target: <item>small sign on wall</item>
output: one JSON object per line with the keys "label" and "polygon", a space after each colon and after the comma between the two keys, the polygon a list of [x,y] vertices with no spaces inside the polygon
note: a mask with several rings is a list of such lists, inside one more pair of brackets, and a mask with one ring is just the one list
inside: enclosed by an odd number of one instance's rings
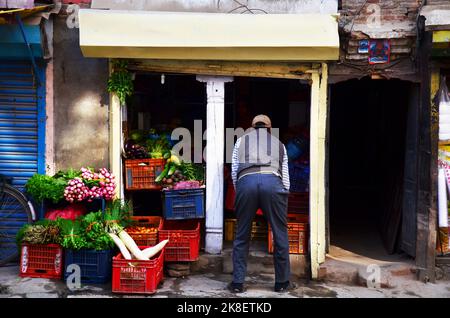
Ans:
{"label": "small sign on wall", "polygon": [[390,59],[390,40],[386,39],[381,40],[377,39],[375,40],[370,40],[369,43],[369,64],[378,64],[389,63]]}
{"label": "small sign on wall", "polygon": [[360,40],[359,42],[358,49],[358,53],[361,54],[367,54],[369,51],[369,40],[365,39],[366,40]]}

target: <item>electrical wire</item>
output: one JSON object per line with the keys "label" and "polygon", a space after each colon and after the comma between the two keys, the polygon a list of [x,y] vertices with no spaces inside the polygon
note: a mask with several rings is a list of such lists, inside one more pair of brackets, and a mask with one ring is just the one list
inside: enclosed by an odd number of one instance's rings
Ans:
{"label": "electrical wire", "polygon": [[352,20],[352,23],[351,28],[349,32],[351,35],[351,33],[353,29],[355,20],[359,17],[361,13],[363,8],[364,8],[368,1],[369,0],[365,0],[363,4],[361,6],[358,11],[354,16]]}
{"label": "electrical wire", "polygon": [[[235,8],[227,12],[227,13],[231,13],[237,10],[242,9],[246,9],[243,11],[239,13],[243,14],[247,12],[254,14],[255,12],[253,11],[258,11],[268,14],[268,12],[262,9],[253,8],[249,8],[248,5],[244,4],[241,2],[237,0],[233,0],[234,3],[238,5],[239,6]],[[220,1],[222,0],[218,0],[217,2],[217,6],[219,9],[220,5]]]}

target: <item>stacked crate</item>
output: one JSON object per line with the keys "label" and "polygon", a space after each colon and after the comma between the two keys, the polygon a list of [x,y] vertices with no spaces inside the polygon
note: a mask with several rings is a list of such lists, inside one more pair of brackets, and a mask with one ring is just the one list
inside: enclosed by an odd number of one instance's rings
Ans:
{"label": "stacked crate", "polygon": [[189,262],[198,260],[200,245],[200,224],[199,219],[204,218],[205,214],[204,197],[204,188],[188,189],[163,191],[163,213],[165,221],[160,233],[159,241],[170,239],[166,247],[165,262]]}

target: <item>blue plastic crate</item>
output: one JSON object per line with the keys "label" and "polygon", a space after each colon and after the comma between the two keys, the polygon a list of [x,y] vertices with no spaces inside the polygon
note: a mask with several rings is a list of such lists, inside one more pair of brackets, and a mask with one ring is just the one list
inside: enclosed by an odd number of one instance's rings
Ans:
{"label": "blue plastic crate", "polygon": [[199,189],[194,189],[176,190],[164,191],[163,196],[164,196],[163,203],[163,210],[164,218],[169,220],[184,219],[189,219],[204,218],[205,214],[204,201],[204,192],[203,187]]}
{"label": "blue plastic crate", "polygon": [[69,250],[65,249],[65,266],[64,277],[65,281],[72,272],[67,272],[67,267],[71,264],[76,264],[80,266],[81,276],[81,283],[85,283],[100,284],[108,282],[111,278],[113,250],[99,250],[101,251],[82,249],[77,251],[73,250]]}
{"label": "blue plastic crate", "polygon": [[290,190],[292,192],[309,192],[309,188],[310,166],[298,163],[289,163]]}

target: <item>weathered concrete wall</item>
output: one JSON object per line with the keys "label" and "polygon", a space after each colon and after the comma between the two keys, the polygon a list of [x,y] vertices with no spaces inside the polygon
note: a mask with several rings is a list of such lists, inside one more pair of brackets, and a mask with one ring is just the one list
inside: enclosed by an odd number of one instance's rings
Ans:
{"label": "weathered concrete wall", "polygon": [[134,0],[122,1],[100,0],[92,0],[92,8],[104,8],[120,10],[137,10],[160,11],[193,12],[252,13],[337,13],[338,1],[334,0],[319,1],[313,0],[244,0],[240,1],[228,0],[173,0],[169,1],[165,0]]}
{"label": "weathered concrete wall", "polygon": [[55,170],[71,168],[77,168],[88,165],[94,167],[108,167],[109,160],[108,153],[109,146],[108,121],[109,97],[106,86],[108,75],[108,61],[104,59],[89,59],[83,57],[79,45],[79,32],[77,28],[68,29],[65,16],[58,16],[54,22],[54,136]]}
{"label": "weathered concrete wall", "polygon": [[367,36],[371,38],[402,38],[406,36],[416,36],[416,19],[420,5],[423,0],[373,0],[369,1],[363,0],[343,0],[341,14],[341,27],[347,32],[355,36],[359,33]]}
{"label": "weathered concrete wall", "polygon": [[439,280],[450,281],[450,264],[438,264],[440,265],[436,265],[436,279]]}

